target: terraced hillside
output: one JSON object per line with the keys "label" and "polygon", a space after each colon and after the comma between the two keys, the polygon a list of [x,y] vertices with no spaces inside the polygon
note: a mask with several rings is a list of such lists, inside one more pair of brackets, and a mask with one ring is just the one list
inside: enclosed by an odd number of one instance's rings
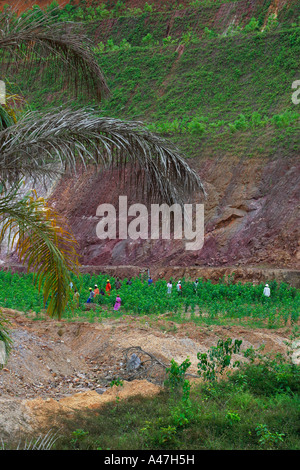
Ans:
{"label": "terraced hillside", "polygon": [[[162,134],[177,144],[201,176],[207,192],[205,203],[205,244],[200,251],[187,252],[182,241],[113,240],[105,243],[97,238],[95,228],[97,223],[96,210],[99,204],[107,202],[117,205],[119,195],[128,195],[129,202],[136,202],[128,179],[120,189],[116,174],[109,172],[95,174],[93,170],[83,171],[79,178],[65,177],[57,185],[50,199],[66,217],[79,242],[83,265],[190,266],[249,266],[300,269],[299,202],[300,198],[299,119],[300,105],[292,101],[293,83],[300,79],[300,31],[299,26],[300,6],[298,1],[242,0],[235,2],[184,2],[174,5],[161,2],[145,9],[145,2],[126,2],[127,9],[116,13],[115,2],[106,3],[109,18],[98,18],[80,4],[71,8],[70,20],[81,7],[86,26],[111,90],[111,98],[102,104],[101,113],[119,118],[142,120],[152,130]],[[27,81],[20,75],[13,79],[32,107],[39,110],[61,105],[65,100],[62,81],[55,81],[49,72],[43,87],[35,80]]]}

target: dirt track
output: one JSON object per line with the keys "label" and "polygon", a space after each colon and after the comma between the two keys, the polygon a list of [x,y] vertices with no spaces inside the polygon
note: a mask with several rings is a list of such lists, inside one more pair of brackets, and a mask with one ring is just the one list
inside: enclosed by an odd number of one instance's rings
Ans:
{"label": "dirt track", "polygon": [[[222,338],[243,339],[242,348],[265,346],[264,351],[285,352],[291,330],[287,327],[277,330],[259,329],[255,330],[237,326],[232,327],[210,326],[198,327],[191,323],[176,324],[161,316],[155,321],[145,317],[134,318],[129,316],[119,320],[104,320],[96,323],[48,320],[38,321],[27,318],[19,312],[6,309],[5,314],[9,316],[12,328],[13,348],[7,364],[0,372],[0,439],[6,440],[11,435],[51,426],[62,411],[70,412],[75,408],[95,408],[108,401],[115,400],[117,395],[121,399],[133,395],[144,395],[158,393],[164,376],[164,369],[158,365],[154,374],[137,376],[129,376],[125,366],[124,355],[126,348],[138,346],[155,357],[160,362],[168,365],[172,358],[180,363],[189,357],[192,363],[189,372],[194,375],[197,371],[197,352],[204,352]],[[125,380],[123,387],[110,387],[111,381],[119,378]]]}

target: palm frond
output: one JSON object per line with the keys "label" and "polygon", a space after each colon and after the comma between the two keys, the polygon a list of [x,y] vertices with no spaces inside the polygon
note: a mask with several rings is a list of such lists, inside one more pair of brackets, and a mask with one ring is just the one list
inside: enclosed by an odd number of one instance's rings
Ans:
{"label": "palm frond", "polygon": [[2,227],[0,235],[0,244],[8,235],[8,247],[14,249],[22,261],[28,266],[28,270],[33,270],[35,274],[35,283],[39,290],[43,290],[44,302],[48,302],[47,311],[50,316],[61,317],[67,303],[69,294],[70,272],[77,271],[77,264],[76,241],[68,231],[64,229],[59,217],[43,198],[37,198],[35,193],[28,194],[18,200],[20,184],[18,184],[8,190],[2,190],[0,201],[0,220]]}
{"label": "palm frond", "polygon": [[24,105],[25,101],[20,95],[7,93],[6,96],[6,104],[0,104],[0,131],[16,123],[17,121],[17,115],[22,112]]}
{"label": "palm frond", "polygon": [[[9,333],[9,327],[11,326],[10,321],[6,318],[2,312],[1,308],[0,311],[0,341],[3,341],[5,346],[7,356],[10,352],[12,347],[12,340]],[[0,363],[0,367],[1,369],[1,365]]]}
{"label": "palm frond", "polygon": [[83,26],[77,23],[65,22],[55,22],[54,17],[40,9],[33,9],[24,15],[17,16],[13,7],[8,7],[0,13],[0,77],[4,78],[12,68],[16,70],[21,68],[30,72],[35,69],[39,75],[49,68],[56,73],[56,79],[63,77],[77,94],[82,92],[89,96],[95,96],[99,100],[109,94],[107,83],[92,51],[92,42],[88,39],[83,31]]}
{"label": "palm frond", "polygon": [[36,438],[31,438],[29,441],[26,437],[25,441],[20,439],[16,446],[12,448],[7,446],[7,443],[4,442],[3,438],[1,438],[0,445],[0,450],[9,450],[7,449],[16,450],[40,450],[38,451],[45,450],[52,450],[52,449],[59,437],[58,431],[50,429],[45,435],[41,434]]}
{"label": "palm frond", "polygon": [[1,105],[0,103],[0,131],[14,124],[15,122],[13,118],[13,115],[10,113],[8,108],[7,105]]}
{"label": "palm frond", "polygon": [[23,176],[41,177],[54,175],[67,170],[76,170],[76,165],[80,162],[84,165],[91,163],[95,164],[100,168],[118,168],[121,177],[128,166],[131,172],[131,182],[137,189],[142,189],[148,200],[155,200],[167,203],[182,203],[188,196],[196,192],[204,194],[204,190],[198,174],[189,166],[175,146],[161,137],[147,130],[141,122],[127,121],[111,118],[97,116],[88,110],[83,109],[75,110],[66,109],[61,111],[42,114],[32,112],[28,113],[14,125],[0,132],[0,180],[13,179],[18,180]]}

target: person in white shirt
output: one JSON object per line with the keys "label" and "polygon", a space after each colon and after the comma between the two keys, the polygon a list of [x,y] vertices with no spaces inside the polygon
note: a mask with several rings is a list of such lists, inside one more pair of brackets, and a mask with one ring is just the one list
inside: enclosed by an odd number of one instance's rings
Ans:
{"label": "person in white shirt", "polygon": [[263,295],[266,297],[270,297],[270,289],[268,284],[266,284],[264,288]]}
{"label": "person in white shirt", "polygon": [[172,288],[172,281],[170,280],[167,285],[167,293],[170,294],[171,294]]}
{"label": "person in white shirt", "polygon": [[181,281],[179,280],[176,287],[178,294],[178,295],[182,295],[182,290]]}

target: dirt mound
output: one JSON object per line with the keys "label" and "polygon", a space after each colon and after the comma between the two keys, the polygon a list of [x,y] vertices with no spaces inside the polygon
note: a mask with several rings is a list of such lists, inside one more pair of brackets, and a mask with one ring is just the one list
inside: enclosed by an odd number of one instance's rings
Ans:
{"label": "dirt mound", "polygon": [[136,380],[132,382],[124,382],[119,386],[115,385],[100,396],[95,390],[79,393],[56,400],[48,398],[46,399],[38,398],[31,400],[26,400],[22,402],[22,406],[27,410],[25,412],[30,418],[31,429],[37,429],[46,428],[59,423],[61,416],[71,417],[74,411],[79,410],[92,409],[100,411],[101,407],[110,402],[115,402],[118,400],[123,400],[129,397],[136,396],[153,396],[160,392],[160,387],[156,385],[152,384],[145,380]]}
{"label": "dirt mound", "polygon": [[[4,439],[15,434],[27,432],[53,424],[62,413],[70,417],[75,409],[98,409],[106,403],[136,395],[151,396],[159,392],[165,375],[165,368],[161,365],[169,365],[172,358],[179,364],[189,357],[191,362],[190,375],[197,375],[197,352],[205,352],[221,338],[243,339],[242,348],[265,346],[264,352],[270,351],[284,353],[287,349],[286,342],[289,338],[291,332],[288,327],[277,330],[260,329],[255,330],[237,326],[197,326],[193,323],[174,324],[167,316],[161,316],[156,319],[145,317],[124,317],[120,319],[100,320],[96,323],[28,319],[21,313],[8,309],[4,309],[11,322],[13,347],[7,363],[0,373],[0,435]],[[160,373],[152,375],[129,376],[126,366],[124,351],[137,346],[157,359]],[[113,380],[122,379],[123,386],[111,386]],[[237,359],[244,360],[242,355],[237,355]],[[299,362],[295,354],[295,362]]]}
{"label": "dirt mound", "polygon": [[71,418],[74,412],[78,410],[94,409],[99,413],[102,406],[110,402],[114,402],[134,396],[149,396],[151,397],[160,392],[160,387],[145,380],[136,380],[132,382],[124,382],[119,386],[115,385],[100,396],[96,391],[90,391],[79,393],[56,400],[52,398],[44,399],[40,397],[28,400],[0,399],[0,434],[2,439],[7,439],[13,436],[20,436],[43,430],[48,430],[60,423],[61,418]]}

